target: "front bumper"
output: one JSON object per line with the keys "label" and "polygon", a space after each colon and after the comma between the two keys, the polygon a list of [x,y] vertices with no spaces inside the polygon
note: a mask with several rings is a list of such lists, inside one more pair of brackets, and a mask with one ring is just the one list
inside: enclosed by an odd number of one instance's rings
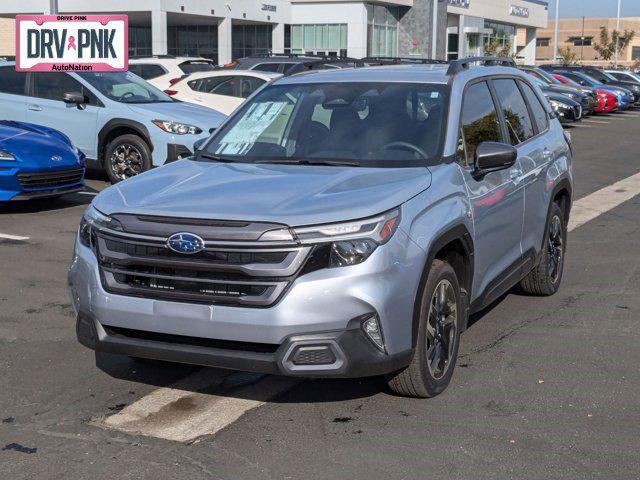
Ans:
{"label": "front bumper", "polygon": [[76,331],[79,342],[92,350],[100,352],[212,367],[255,372],[259,373],[309,377],[329,377],[352,378],[380,375],[398,370],[406,366],[411,360],[413,353],[412,349],[393,355],[387,355],[376,349],[364,335],[357,321],[351,323],[350,327],[344,330],[314,334],[290,336],[281,345],[255,344],[244,342],[209,341],[199,338],[160,334],[106,326],[86,315],[80,314],[77,319]]}
{"label": "front bumper", "polygon": [[[318,270],[298,277],[277,303],[268,307],[255,307],[194,303],[122,295],[105,291],[101,282],[97,260],[92,250],[77,242],[75,255],[69,270],[69,287],[78,322],[78,337],[81,343],[98,351],[232,369],[289,375],[357,377],[392,372],[409,363],[413,347],[413,306],[426,254],[399,228],[390,241],[376,250],[368,260],[357,266]],[[361,320],[373,314],[378,316],[385,342],[385,352],[379,351],[360,329]],[[310,357],[328,355],[336,360],[312,365],[295,365],[291,359],[299,345],[311,345]]]}
{"label": "front bumper", "polygon": [[[71,168],[67,166],[55,170],[45,169],[26,168],[21,166],[0,166],[0,201],[21,201],[54,197],[84,190],[84,180],[85,168],[83,162],[82,166],[75,166]],[[66,177],[67,172],[74,172],[73,179]]]}

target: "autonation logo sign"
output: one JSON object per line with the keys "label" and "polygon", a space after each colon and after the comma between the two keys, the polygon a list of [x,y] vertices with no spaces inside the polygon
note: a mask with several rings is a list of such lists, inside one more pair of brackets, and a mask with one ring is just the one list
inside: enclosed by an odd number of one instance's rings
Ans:
{"label": "autonation logo sign", "polygon": [[16,70],[22,71],[128,71],[128,22],[127,15],[17,15],[16,20]]}

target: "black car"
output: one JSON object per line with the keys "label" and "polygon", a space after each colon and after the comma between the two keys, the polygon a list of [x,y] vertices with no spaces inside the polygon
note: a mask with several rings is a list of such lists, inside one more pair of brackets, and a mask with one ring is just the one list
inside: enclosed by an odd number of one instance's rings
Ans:
{"label": "black car", "polygon": [[581,104],[565,96],[565,95],[549,91],[543,91],[553,109],[561,123],[571,123],[579,121],[582,119],[583,115]]}
{"label": "black car", "polygon": [[630,81],[624,81],[618,80],[613,77],[600,68],[591,66],[575,65],[543,65],[540,67],[546,71],[555,71],[559,70],[570,71],[578,71],[590,76],[598,82],[602,84],[625,88],[632,92],[634,97],[634,103],[638,103],[640,100],[640,82]]}
{"label": "black car", "polygon": [[531,74],[546,85],[539,84],[543,91],[552,91],[558,93],[564,94],[575,100],[579,100],[582,106],[584,115],[588,115],[592,114],[598,101],[598,96],[597,89],[584,86],[572,86],[564,84],[555,78],[548,72],[537,67],[527,66],[518,66],[519,69]]}
{"label": "black car", "polygon": [[355,61],[346,57],[287,54],[258,54],[238,59],[225,67],[227,68],[245,70],[255,70],[286,74],[311,69],[315,70],[335,68],[346,68],[353,67]]}

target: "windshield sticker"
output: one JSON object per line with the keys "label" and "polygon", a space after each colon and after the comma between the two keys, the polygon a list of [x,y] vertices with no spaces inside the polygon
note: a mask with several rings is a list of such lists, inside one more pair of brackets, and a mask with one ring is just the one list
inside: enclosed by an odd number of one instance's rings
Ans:
{"label": "windshield sticker", "polygon": [[253,104],[245,115],[225,136],[220,142],[215,154],[240,155],[246,154],[252,147],[258,139],[273,122],[287,105],[287,102],[268,102]]}

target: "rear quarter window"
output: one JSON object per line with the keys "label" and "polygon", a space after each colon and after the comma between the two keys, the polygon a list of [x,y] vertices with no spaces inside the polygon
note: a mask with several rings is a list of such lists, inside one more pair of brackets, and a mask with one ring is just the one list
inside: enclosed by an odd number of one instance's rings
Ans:
{"label": "rear quarter window", "polygon": [[524,82],[518,81],[531,108],[538,132],[542,132],[547,129],[549,120],[548,115],[546,110],[540,101],[539,97],[538,97],[530,86]]}

